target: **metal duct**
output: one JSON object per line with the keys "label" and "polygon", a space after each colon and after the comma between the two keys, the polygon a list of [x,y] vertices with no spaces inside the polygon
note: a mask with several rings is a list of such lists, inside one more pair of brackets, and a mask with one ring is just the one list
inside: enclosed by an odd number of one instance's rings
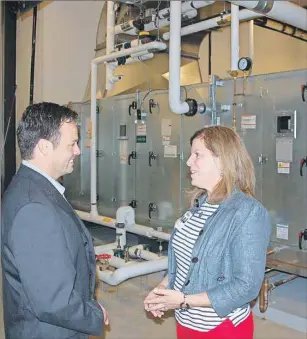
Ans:
{"label": "metal duct", "polygon": [[[98,91],[97,96],[101,98],[105,96],[112,96],[120,94],[135,93],[136,89],[144,90],[153,89],[164,89],[168,88],[168,78],[169,64],[168,51],[155,54],[152,59],[118,67],[114,71],[114,76],[121,76],[121,80],[115,84],[112,90],[105,91],[105,80],[106,66],[102,64],[98,66],[97,87]],[[207,33],[201,32],[192,37],[182,38],[182,50],[181,67],[183,75],[183,80],[182,84],[189,84],[198,83],[202,81],[198,63],[199,47]],[[104,4],[98,27],[96,41],[96,51],[95,58],[106,54],[106,6]],[[116,25],[124,20],[131,19],[131,15],[137,15],[137,9],[132,8],[122,3],[117,13]],[[127,41],[136,40],[135,36],[130,37],[126,35],[121,34],[116,37],[115,44]],[[89,82],[84,98],[85,101],[90,99],[90,84]],[[157,30],[150,32],[151,35],[157,37],[166,31],[161,30],[159,33]],[[149,5],[153,2],[148,2]]]}

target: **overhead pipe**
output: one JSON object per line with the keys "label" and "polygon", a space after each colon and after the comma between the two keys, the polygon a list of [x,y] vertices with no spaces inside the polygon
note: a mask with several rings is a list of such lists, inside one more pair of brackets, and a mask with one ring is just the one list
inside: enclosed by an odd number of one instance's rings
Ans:
{"label": "overhead pipe", "polygon": [[[181,12],[184,19],[189,19],[197,16],[197,9],[213,4],[216,1],[185,1],[181,6]],[[144,23],[144,31],[150,31],[155,30],[169,25],[170,21],[169,22],[170,14],[170,8],[164,8],[157,13],[157,23],[155,19],[148,23]],[[119,34],[138,35],[138,30],[133,19],[129,21],[115,26],[115,34]]]}
{"label": "overhead pipe", "polygon": [[181,46],[181,38],[180,34],[181,24],[181,1],[170,1],[170,35],[171,37],[169,47],[169,102],[170,108],[174,113],[181,114],[189,112],[189,106],[187,102],[181,102],[180,97],[180,82]]}
{"label": "overhead pipe", "polygon": [[236,5],[231,4],[231,71],[233,72],[238,71],[239,51],[239,33],[240,35],[239,28],[239,7]]}
{"label": "overhead pipe", "polygon": [[233,78],[234,89],[233,104],[233,120],[232,122],[233,126],[233,130],[236,131],[236,123],[237,105],[237,101],[236,97],[237,93],[237,84],[236,84],[238,73],[239,50],[239,8],[237,5],[231,4],[231,67],[230,74]]}
{"label": "overhead pipe", "polygon": [[[202,21],[199,22],[194,24],[183,27],[180,32],[181,36],[184,36],[198,32],[215,28],[222,27],[224,27],[228,22],[230,25],[231,18],[231,14],[226,15],[222,17],[223,16],[218,16],[214,18]],[[256,18],[262,17],[263,15],[254,12],[246,9],[239,11],[239,20],[242,21],[250,20]],[[167,32],[163,34],[163,39],[165,40],[169,40],[170,38],[170,32]]]}
{"label": "overhead pipe", "polygon": [[248,55],[249,57],[252,61],[254,64],[254,20],[250,20],[248,24],[248,34],[249,38],[248,45],[249,46],[248,51]]}
{"label": "overhead pipe", "polygon": [[134,48],[124,49],[120,51],[108,54],[104,56],[98,57],[92,60],[91,65],[91,127],[92,132],[91,139],[91,153],[90,157],[91,165],[91,214],[98,217],[97,202],[97,162],[96,153],[97,149],[96,140],[97,128],[96,105],[97,83],[97,68],[98,64],[105,63],[110,61],[115,60],[120,57],[143,51],[148,51],[150,52],[160,50],[165,50],[167,46],[165,43],[156,41],[146,44],[140,45]]}
{"label": "overhead pipe", "polygon": [[98,278],[103,281],[112,286],[115,286],[128,279],[143,275],[146,275],[166,270],[168,266],[168,258],[162,258],[162,259],[151,261],[147,261],[139,263],[134,263],[134,264],[130,262],[114,271],[105,270],[103,271],[98,271]]}
{"label": "overhead pipe", "polygon": [[[106,53],[107,55],[113,52],[114,51],[114,47],[115,29],[114,30],[115,24],[115,16],[114,5],[114,1],[109,0],[108,2],[107,0],[107,27],[106,48]],[[112,90],[114,82],[116,82],[113,76],[113,70],[107,63],[106,68],[106,89],[108,90]],[[120,80],[119,78],[117,81]],[[112,79],[111,81],[109,80]]]}
{"label": "overhead pipe", "polygon": [[268,17],[301,29],[307,31],[307,10],[288,1],[267,1],[261,0],[259,1],[231,1],[231,3],[236,5],[241,6],[260,13]]}
{"label": "overhead pipe", "polygon": [[[126,231],[135,234],[143,236],[150,238],[155,238],[166,241],[169,241],[170,237],[170,234],[165,232],[157,231],[153,228],[138,224],[134,224],[126,228]],[[95,214],[77,210],[74,211],[78,214],[81,219],[90,222],[98,224],[115,229],[116,227],[116,220],[112,218],[104,216],[96,215]]]}

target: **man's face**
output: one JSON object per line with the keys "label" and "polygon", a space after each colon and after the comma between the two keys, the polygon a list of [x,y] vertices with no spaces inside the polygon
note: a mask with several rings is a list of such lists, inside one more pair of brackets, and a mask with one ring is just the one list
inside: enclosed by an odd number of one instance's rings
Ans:
{"label": "man's face", "polygon": [[51,157],[51,171],[55,179],[59,179],[58,178],[73,171],[74,164],[74,160],[76,156],[80,155],[80,149],[78,145],[78,130],[76,124],[73,122],[64,122],[60,128],[60,141],[57,147],[53,149],[50,155]]}

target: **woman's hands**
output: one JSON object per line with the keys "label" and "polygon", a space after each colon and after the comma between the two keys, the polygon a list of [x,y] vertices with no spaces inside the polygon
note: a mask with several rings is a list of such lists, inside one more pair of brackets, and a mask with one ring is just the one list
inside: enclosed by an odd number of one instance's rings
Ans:
{"label": "woman's hands", "polygon": [[171,309],[175,309],[180,307],[180,305],[184,300],[184,296],[182,292],[173,290],[167,289],[163,286],[160,285],[153,289],[144,300],[145,310],[151,312],[155,317],[159,317],[163,316],[165,312]]}

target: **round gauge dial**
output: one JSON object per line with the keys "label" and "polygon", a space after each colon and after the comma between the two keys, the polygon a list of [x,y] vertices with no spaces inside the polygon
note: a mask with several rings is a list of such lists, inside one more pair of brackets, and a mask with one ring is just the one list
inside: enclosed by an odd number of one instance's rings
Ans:
{"label": "round gauge dial", "polygon": [[239,70],[244,71],[249,71],[251,69],[252,65],[252,60],[248,57],[243,57],[239,59],[238,66]]}

